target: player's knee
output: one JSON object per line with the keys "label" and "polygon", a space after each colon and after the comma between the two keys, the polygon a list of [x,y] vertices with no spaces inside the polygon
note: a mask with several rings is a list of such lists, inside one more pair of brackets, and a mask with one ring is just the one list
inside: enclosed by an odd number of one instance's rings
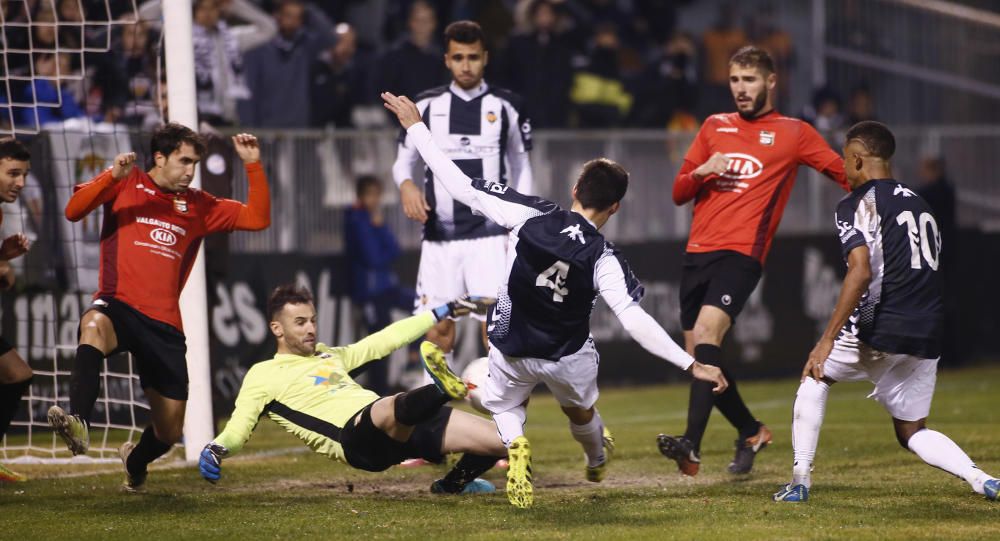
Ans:
{"label": "player's knee", "polygon": [[183,435],[183,425],[179,426],[157,427],[159,426],[154,425],[154,434],[158,440],[163,443],[172,445],[180,442]]}
{"label": "player's knee", "polygon": [[925,428],[925,425],[922,421],[918,422],[895,423],[894,428],[897,441],[903,448],[909,450],[908,442],[916,433]]}
{"label": "player's knee", "polygon": [[694,326],[692,330],[694,344],[718,344],[721,340],[721,331],[718,325],[713,322],[708,322],[699,320]]}
{"label": "player's knee", "polygon": [[110,349],[107,347],[114,337],[113,327],[108,317],[96,311],[90,311],[84,315],[80,325],[80,343],[91,345],[103,351]]}

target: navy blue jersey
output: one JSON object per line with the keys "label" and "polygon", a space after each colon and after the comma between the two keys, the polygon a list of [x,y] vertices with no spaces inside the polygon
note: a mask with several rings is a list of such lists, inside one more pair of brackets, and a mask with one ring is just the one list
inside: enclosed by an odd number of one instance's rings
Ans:
{"label": "navy blue jersey", "polygon": [[940,355],[943,319],[940,264],[941,240],[939,228],[931,209],[921,197],[903,183],[890,179],[871,181],[855,189],[839,203],[836,215],[843,255],[846,261],[849,251],[864,245],[869,247],[872,276],[871,282],[859,305],[841,332],[841,340],[849,342],[852,335],[878,350],[890,353],[908,354],[925,358],[936,358]]}
{"label": "navy blue jersey", "polygon": [[556,360],[579,350],[590,335],[589,322],[599,289],[597,273],[600,265],[618,266],[609,272],[619,272],[625,279],[625,292],[634,303],[641,299],[642,287],[619,252],[580,214],[556,208],[550,212],[527,220],[516,231],[516,241],[513,246],[514,254],[505,287],[500,290],[497,307],[490,313],[488,331],[491,343],[507,356]]}
{"label": "navy blue jersey", "polygon": [[[436,143],[467,176],[514,187],[522,193],[530,193],[532,179],[528,152],[531,148],[531,124],[523,111],[521,98],[512,92],[483,83],[479,89],[464,90],[453,83],[426,91],[417,96],[415,102]],[[424,168],[424,194],[431,209],[424,227],[424,239],[430,241],[447,241],[506,235],[506,230],[483,216],[477,215],[466,205],[456,200],[438,185],[431,170]],[[400,134],[397,160],[393,167],[394,180],[399,184],[411,177],[419,156],[403,130]]]}

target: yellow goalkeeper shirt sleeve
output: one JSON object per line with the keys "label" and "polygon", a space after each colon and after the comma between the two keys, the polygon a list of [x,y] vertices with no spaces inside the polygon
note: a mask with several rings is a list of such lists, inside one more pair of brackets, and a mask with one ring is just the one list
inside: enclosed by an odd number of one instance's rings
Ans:
{"label": "yellow goalkeeper shirt sleeve", "polygon": [[349,372],[367,362],[381,358],[424,335],[435,323],[434,317],[429,311],[395,323],[352,345],[334,348],[319,344],[313,356],[278,354],[273,359],[254,364],[245,376],[231,417],[224,430],[213,440],[233,453],[240,451],[249,438],[261,415],[265,414],[318,453],[343,461],[345,456],[339,441],[342,427],[359,411],[379,398],[377,394],[362,387],[350,377]]}

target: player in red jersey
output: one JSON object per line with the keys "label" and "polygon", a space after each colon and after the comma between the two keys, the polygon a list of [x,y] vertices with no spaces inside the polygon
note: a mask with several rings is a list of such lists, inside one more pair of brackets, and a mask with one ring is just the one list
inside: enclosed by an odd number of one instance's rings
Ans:
{"label": "player in red jersey", "polygon": [[[31,368],[19,355],[12,345],[0,336],[0,439],[2,439],[14,416],[24,394],[30,386],[33,375]],[[22,142],[9,138],[0,140],[0,203],[14,203],[24,187],[30,166],[30,152]],[[29,241],[22,232],[6,238],[0,245],[0,289],[7,290],[13,287],[16,277],[9,261],[26,253],[29,248]],[[22,482],[27,479],[24,475],[14,472],[0,464],[0,484],[7,482]],[[0,212],[0,224],[3,217]]]}
{"label": "player in red jersey", "polygon": [[55,405],[48,412],[48,421],[65,441],[74,455],[87,452],[89,444],[88,424],[100,389],[100,373],[105,355],[127,350],[133,354],[141,385],[149,401],[152,420],[136,445],[127,442],[120,451],[127,475],[124,487],[131,492],[143,486],[148,465],[181,439],[188,388],[185,342],[178,301],[203,237],[214,232],[264,229],[270,225],[270,199],[266,176],[260,161],[260,149],[255,136],[243,133],[232,137],[236,152],[244,162],[249,182],[248,204],[217,197],[189,186],[206,148],[200,136],[185,126],[171,122],[154,132],[150,146],[155,165],[146,173],[134,165],[136,153],[118,154],[112,167],[88,182],[77,186],[65,210],[66,218],[76,222],[103,204],[104,216],[101,238],[100,284],[91,307],[83,314],[80,324],[80,340],[70,382],[71,416]]}
{"label": "player in red jersey", "polygon": [[808,123],[780,115],[773,107],[773,94],[776,83],[773,61],[764,50],[749,45],[736,52],[730,61],[730,86],[738,112],[710,116],[701,127],[674,182],[673,198],[677,206],[695,200],[691,229],[684,259],[680,289],[682,322],[686,348],[700,363],[720,366],[731,386],[723,393],[714,396],[710,385],[692,382],[686,433],[682,436],[658,435],[658,445],[664,456],[676,460],[682,473],[695,476],[700,466],[700,444],[714,403],[739,433],[735,457],[727,469],[732,473],[750,473],[756,453],[771,442],[771,430],[754,418],[740,396],[730,366],[723,362],[720,346],[725,335],[760,280],[763,264],[791,191],[800,165],[808,165],[848,189],[841,158]]}

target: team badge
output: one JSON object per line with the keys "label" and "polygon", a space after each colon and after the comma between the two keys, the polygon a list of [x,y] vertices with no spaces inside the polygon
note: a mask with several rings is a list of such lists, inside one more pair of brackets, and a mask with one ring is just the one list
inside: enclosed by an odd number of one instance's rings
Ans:
{"label": "team badge", "polygon": [[188,213],[188,205],[186,200],[178,197],[174,199],[174,207],[177,212],[184,213]]}
{"label": "team badge", "polygon": [[492,124],[493,123],[497,120],[497,116],[496,115],[493,111],[489,111],[486,116],[487,121]]}
{"label": "team badge", "polygon": [[759,141],[762,145],[771,146],[774,144],[775,137],[775,133],[770,131],[766,131],[762,130],[759,134]]}

